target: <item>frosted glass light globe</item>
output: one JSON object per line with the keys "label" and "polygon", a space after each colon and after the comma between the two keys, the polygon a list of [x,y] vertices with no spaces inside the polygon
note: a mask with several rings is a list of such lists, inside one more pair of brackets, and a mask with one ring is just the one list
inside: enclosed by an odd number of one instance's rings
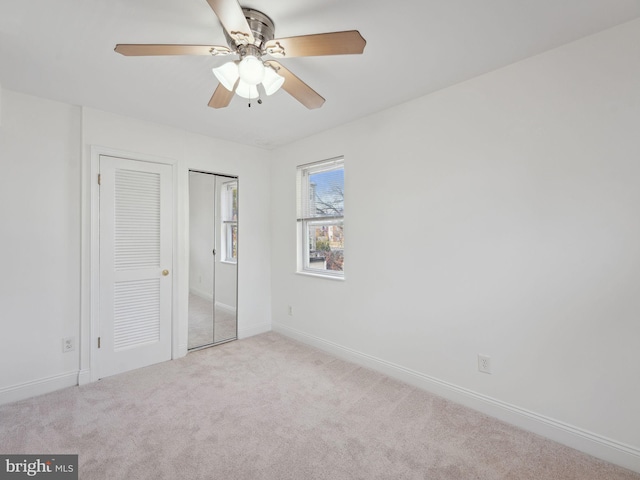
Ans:
{"label": "frosted glass light globe", "polygon": [[244,57],[238,66],[239,74],[240,78],[248,85],[256,85],[263,81],[265,73],[265,68],[262,61],[256,57],[251,55]]}
{"label": "frosted glass light globe", "polygon": [[239,75],[238,70],[238,66],[236,62],[229,62],[219,67],[211,69],[218,80],[227,90],[232,91],[235,84],[238,79]]}
{"label": "frosted glass light globe", "polygon": [[256,85],[251,85],[247,83],[246,84],[241,78],[236,88],[235,93],[241,97],[248,99],[256,99],[260,96]]}
{"label": "frosted glass light globe", "polygon": [[285,83],[285,78],[276,73],[276,71],[271,67],[265,67],[265,73],[263,83],[264,88],[267,95],[271,95],[280,89],[280,87]]}

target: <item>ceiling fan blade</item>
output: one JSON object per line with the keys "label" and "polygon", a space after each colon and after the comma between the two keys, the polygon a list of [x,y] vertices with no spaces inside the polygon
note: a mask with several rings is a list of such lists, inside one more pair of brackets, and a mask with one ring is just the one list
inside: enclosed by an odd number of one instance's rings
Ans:
{"label": "ceiling fan blade", "polygon": [[170,55],[226,55],[232,53],[230,49],[224,46],[202,45],[182,45],[160,44],[117,44],[115,48],[116,52],[126,56],[147,56]]}
{"label": "ceiling fan blade", "polygon": [[233,98],[235,90],[238,84],[237,80],[232,92],[228,90],[221,84],[219,84],[211,98],[208,104],[208,106],[216,109],[220,108],[224,108],[228,106]]}
{"label": "ceiling fan blade", "polygon": [[249,44],[253,44],[255,40],[244,14],[237,0],[206,0],[219,19],[224,28],[231,37],[240,42],[245,38]]}
{"label": "ceiling fan blade", "polygon": [[276,61],[270,60],[265,63],[271,66],[276,70],[278,74],[285,78],[284,84],[282,86],[283,89],[297,100],[309,109],[315,109],[321,107],[326,100],[291,72]]}
{"label": "ceiling fan blade", "polygon": [[366,43],[366,41],[357,30],[289,37],[270,40],[265,45],[265,51],[270,54],[277,57],[300,57],[329,55],[352,54],[362,54]]}

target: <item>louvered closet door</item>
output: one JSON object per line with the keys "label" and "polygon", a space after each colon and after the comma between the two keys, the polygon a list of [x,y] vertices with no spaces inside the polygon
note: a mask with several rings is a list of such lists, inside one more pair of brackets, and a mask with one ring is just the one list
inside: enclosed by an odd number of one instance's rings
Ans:
{"label": "louvered closet door", "polygon": [[173,198],[172,167],[169,165],[100,156],[100,345],[98,352],[99,374],[100,378],[167,360],[171,357],[172,238]]}

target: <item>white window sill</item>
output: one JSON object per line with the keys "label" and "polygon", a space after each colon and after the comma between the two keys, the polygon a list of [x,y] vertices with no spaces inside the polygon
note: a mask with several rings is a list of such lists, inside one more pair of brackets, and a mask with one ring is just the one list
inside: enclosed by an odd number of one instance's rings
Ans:
{"label": "white window sill", "polygon": [[343,276],[341,277],[330,275],[324,275],[320,273],[315,273],[307,271],[297,271],[296,274],[304,276],[320,278],[330,280],[340,281],[344,281],[345,279]]}
{"label": "white window sill", "polygon": [[221,260],[220,262],[224,264],[237,265],[237,261]]}

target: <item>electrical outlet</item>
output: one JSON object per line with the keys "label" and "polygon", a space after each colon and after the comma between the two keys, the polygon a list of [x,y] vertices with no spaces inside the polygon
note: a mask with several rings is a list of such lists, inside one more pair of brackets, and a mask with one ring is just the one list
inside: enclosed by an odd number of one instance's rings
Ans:
{"label": "electrical outlet", "polygon": [[491,359],[489,356],[478,354],[478,370],[483,373],[491,374]]}
{"label": "electrical outlet", "polygon": [[289,316],[293,316],[293,308],[290,304],[288,307],[288,314]]}
{"label": "electrical outlet", "polygon": [[64,337],[62,341],[62,349],[63,353],[65,353],[70,352],[75,350],[75,337]]}

